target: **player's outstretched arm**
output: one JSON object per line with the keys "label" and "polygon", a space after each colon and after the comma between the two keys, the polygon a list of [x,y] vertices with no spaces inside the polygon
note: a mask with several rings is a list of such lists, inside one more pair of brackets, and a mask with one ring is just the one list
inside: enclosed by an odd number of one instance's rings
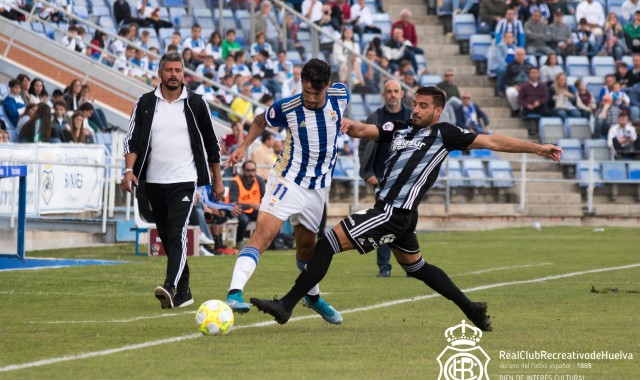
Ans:
{"label": "player's outstretched arm", "polygon": [[244,157],[247,148],[263,133],[266,128],[267,124],[264,113],[255,116],[248,133],[245,139],[229,157],[224,164],[225,169],[242,161]]}
{"label": "player's outstretched arm", "polygon": [[471,149],[488,149],[496,151],[515,153],[533,153],[550,159],[559,163],[562,155],[562,149],[554,145],[548,144],[543,145],[532,143],[502,135],[478,135],[469,147]]}
{"label": "player's outstretched arm", "polygon": [[340,132],[347,133],[350,137],[359,138],[363,138],[377,141],[379,137],[379,131],[377,126],[373,124],[365,124],[359,121],[352,120],[347,118],[343,118],[341,124]]}

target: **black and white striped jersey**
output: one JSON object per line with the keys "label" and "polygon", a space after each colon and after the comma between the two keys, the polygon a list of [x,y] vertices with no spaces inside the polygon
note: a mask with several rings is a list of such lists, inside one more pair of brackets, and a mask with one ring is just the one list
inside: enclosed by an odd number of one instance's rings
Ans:
{"label": "black and white striped jersey", "polygon": [[424,194],[435,182],[439,174],[440,167],[450,151],[467,149],[470,144],[474,141],[477,135],[450,123],[438,123],[431,126],[419,129],[412,126],[410,120],[405,122],[401,121],[388,122],[379,127],[379,142],[390,142],[390,156],[385,165],[385,173],[376,196],[378,200],[398,208],[416,210]]}

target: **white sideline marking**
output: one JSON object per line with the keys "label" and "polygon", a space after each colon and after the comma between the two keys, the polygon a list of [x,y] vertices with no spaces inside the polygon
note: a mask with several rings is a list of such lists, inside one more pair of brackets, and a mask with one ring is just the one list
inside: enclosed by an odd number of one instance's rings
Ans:
{"label": "white sideline marking", "polygon": [[23,323],[32,324],[85,324],[92,323],[90,324],[103,323],[127,323],[150,319],[155,319],[159,318],[168,317],[179,316],[187,314],[195,314],[197,311],[185,311],[180,313],[166,313],[157,315],[136,317],[131,318],[127,319],[105,320],[88,320],[54,321],[28,321]]}
{"label": "white sideline marking", "polygon": [[450,276],[457,276],[474,275],[492,272],[495,271],[526,268],[533,267],[551,265],[554,263],[543,262],[541,263],[529,264],[501,267],[492,268],[481,270],[476,271],[460,274],[454,274]]}
{"label": "white sideline marking", "polygon": [[[110,349],[60,357],[19,364],[9,365],[4,367],[0,367],[0,372],[6,372],[42,366],[64,362],[108,355],[126,351],[139,349],[198,338],[204,335],[197,333],[182,336],[152,341]],[[536,283],[582,275],[596,273],[640,267],[640,263],[636,263],[622,266],[603,268],[577,272],[573,272],[527,280],[523,280],[497,283],[479,286],[461,290],[465,293],[514,285]],[[438,297],[438,293],[387,302],[359,308],[344,310],[340,312],[346,314],[377,309],[405,303]],[[239,329],[259,327],[274,325],[276,321],[266,321],[243,326],[236,327],[233,329]],[[290,322],[314,318],[319,318],[319,315],[310,315],[306,316],[291,318]]]}

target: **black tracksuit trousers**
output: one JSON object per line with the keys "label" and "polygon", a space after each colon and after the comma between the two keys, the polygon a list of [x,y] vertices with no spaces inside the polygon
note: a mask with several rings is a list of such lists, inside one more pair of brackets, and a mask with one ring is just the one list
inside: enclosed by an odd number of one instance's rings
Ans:
{"label": "black tracksuit trousers", "polygon": [[159,235],[168,258],[164,287],[185,291],[189,288],[189,270],[187,262],[187,229],[196,189],[196,182],[183,182],[185,183],[162,184],[146,183],[146,193]]}

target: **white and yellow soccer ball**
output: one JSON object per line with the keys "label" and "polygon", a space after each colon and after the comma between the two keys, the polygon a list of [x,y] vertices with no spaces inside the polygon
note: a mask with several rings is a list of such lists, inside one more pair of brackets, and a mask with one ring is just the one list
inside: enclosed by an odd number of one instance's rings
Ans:
{"label": "white and yellow soccer ball", "polygon": [[218,300],[210,300],[203,303],[199,308],[196,314],[195,318],[199,331],[206,335],[210,335],[214,336],[227,334],[231,329],[234,323],[234,315],[232,310],[225,302]]}

